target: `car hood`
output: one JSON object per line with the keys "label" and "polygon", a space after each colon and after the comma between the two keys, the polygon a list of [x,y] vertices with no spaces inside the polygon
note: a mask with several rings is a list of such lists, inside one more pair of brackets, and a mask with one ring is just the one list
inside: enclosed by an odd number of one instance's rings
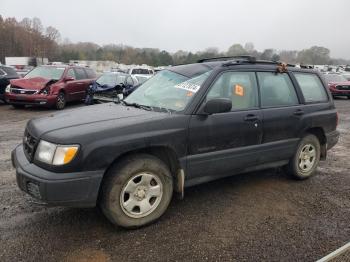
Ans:
{"label": "car hood", "polygon": [[20,87],[25,89],[36,90],[40,90],[44,88],[48,83],[52,82],[56,82],[56,80],[49,79],[40,77],[34,77],[36,78],[32,78],[24,79],[25,78],[13,80],[10,81],[11,85],[16,85],[14,86]]}
{"label": "car hood", "polygon": [[112,103],[106,103],[97,105],[83,107],[58,113],[51,114],[47,116],[31,120],[27,126],[29,132],[34,136],[38,138],[48,133],[53,133],[57,134],[61,133],[53,131],[62,131],[61,134],[69,134],[69,130],[80,130],[80,133],[84,133],[100,131],[111,127],[116,128],[131,125],[142,122],[143,123],[149,119],[165,117],[168,114],[139,109],[132,107],[128,107]]}

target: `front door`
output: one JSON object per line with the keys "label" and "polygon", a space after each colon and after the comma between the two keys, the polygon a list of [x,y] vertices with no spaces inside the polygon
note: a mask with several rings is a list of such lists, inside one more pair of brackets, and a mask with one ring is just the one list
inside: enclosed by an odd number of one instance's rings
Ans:
{"label": "front door", "polygon": [[256,164],[259,156],[257,149],[261,143],[262,137],[262,114],[258,104],[258,90],[255,73],[253,72],[233,72],[229,71],[223,73],[217,77],[206,96],[204,103],[213,98],[224,97],[232,100],[232,108],[231,112],[222,113],[205,116],[199,115],[193,115],[190,122],[189,133],[189,140],[187,174],[187,179],[212,176],[219,177],[236,170],[238,171],[252,165]]}

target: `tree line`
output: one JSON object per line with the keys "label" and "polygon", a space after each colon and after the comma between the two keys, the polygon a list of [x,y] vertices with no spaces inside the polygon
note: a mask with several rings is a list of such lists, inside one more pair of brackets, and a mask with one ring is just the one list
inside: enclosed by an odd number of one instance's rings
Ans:
{"label": "tree line", "polygon": [[287,63],[312,64],[350,64],[349,60],[331,58],[329,49],[325,47],[317,46],[302,50],[277,50],[272,48],[266,49],[261,52],[256,50],[253,43],[239,44],[233,44],[228,50],[221,52],[215,47],[211,47],[199,52],[191,52],[180,50],[174,53],[170,53],[166,51],[155,48],[136,48],[126,45],[118,44],[100,45],[90,42],[86,42],[72,43],[68,40],[61,41],[61,36],[58,30],[52,26],[44,27],[39,18],[25,18],[18,22],[15,18],[3,18],[0,14],[0,62],[5,63],[5,56],[23,56],[46,57],[51,61],[69,62],[69,60],[107,60],[125,64],[147,64],[153,66],[163,66],[196,62],[199,59],[223,56],[251,55],[264,60],[282,61]]}

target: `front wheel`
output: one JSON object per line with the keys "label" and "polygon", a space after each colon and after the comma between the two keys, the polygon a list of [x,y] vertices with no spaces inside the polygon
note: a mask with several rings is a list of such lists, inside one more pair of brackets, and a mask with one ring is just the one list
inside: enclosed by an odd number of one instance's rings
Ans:
{"label": "front wheel", "polygon": [[320,160],[320,144],[318,138],[314,135],[310,134],[303,137],[299,144],[294,156],[290,161],[287,167],[287,172],[297,179],[306,179],[312,176],[315,172]]}
{"label": "front wheel", "polygon": [[173,189],[173,182],[171,174],[168,167],[159,159],[151,155],[145,154],[140,154],[125,158],[110,169],[106,175],[107,176],[102,186],[102,192],[100,205],[104,214],[113,224],[128,228],[134,228],[143,226],[151,223],[158,219],[166,210],[171,200]]}
{"label": "front wheel", "polygon": [[66,103],[65,94],[62,92],[60,92],[57,97],[56,100],[55,108],[58,110],[61,110],[65,108]]}

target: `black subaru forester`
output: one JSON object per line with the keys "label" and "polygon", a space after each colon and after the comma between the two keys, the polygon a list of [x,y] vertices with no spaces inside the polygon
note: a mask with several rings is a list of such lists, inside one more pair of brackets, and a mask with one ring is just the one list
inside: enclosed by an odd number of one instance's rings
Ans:
{"label": "black subaru forester", "polygon": [[203,60],[193,64],[174,66],[160,72],[142,85],[120,104],[110,103],[81,108],[54,114],[29,121],[26,128],[23,141],[12,153],[12,162],[16,169],[17,181],[20,188],[32,196],[49,204],[78,207],[91,207],[98,205],[113,224],[125,227],[139,227],[153,222],[163,214],[168,206],[174,191],[183,196],[184,188],[190,186],[239,173],[282,166],[295,178],[306,179],[313,175],[320,161],[326,158],[327,151],[337,143],[339,135],[337,128],[337,114],[330,94],[318,72],[269,61],[259,61],[252,57],[227,57]]}

